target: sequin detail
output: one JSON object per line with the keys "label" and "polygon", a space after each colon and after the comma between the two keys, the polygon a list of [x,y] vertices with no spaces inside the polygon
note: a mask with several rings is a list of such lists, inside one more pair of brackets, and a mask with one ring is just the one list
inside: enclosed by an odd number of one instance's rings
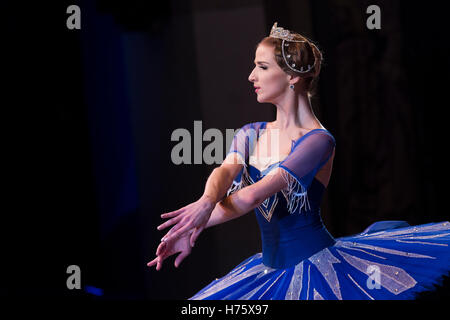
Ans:
{"label": "sequin detail", "polygon": [[313,292],[313,296],[314,300],[324,300],[324,299],[316,289],[314,289]]}
{"label": "sequin detail", "polygon": [[270,222],[271,219],[274,211],[278,203],[278,199],[277,194],[272,195],[274,196],[268,198],[260,204],[257,208],[267,221]]}
{"label": "sequin detail", "polygon": [[251,259],[244,264],[232,271],[227,275],[223,278],[218,280],[213,286],[207,289],[195,296],[190,299],[194,300],[199,299],[203,299],[220,291],[244,279],[256,274],[259,276],[271,273],[277,270],[269,267],[268,267],[261,263],[254,266],[246,270],[246,265],[258,258],[261,258],[261,254],[257,254],[253,259]]}
{"label": "sequin detail", "polygon": [[334,293],[339,300],[342,300],[342,297],[339,283],[336,272],[332,264],[334,264],[342,262],[332,254],[328,248],[326,248],[310,257],[309,259],[317,268],[321,273],[325,279],[327,283]]}
{"label": "sequin detail", "polygon": [[[261,290],[262,286],[263,287],[273,279],[268,278],[263,284],[262,284],[258,286],[254,289],[245,295],[240,298],[240,299],[244,300],[248,300],[254,296],[257,292]],[[255,278],[257,279],[261,277],[263,275],[259,275]]]}
{"label": "sequin detail", "polygon": [[269,289],[276,283],[277,283],[281,276],[282,277],[286,272],[286,270],[285,270],[274,280],[276,281],[273,281],[269,287],[265,290],[261,296],[262,297],[266,294]]}
{"label": "sequin detail", "polygon": [[[450,222],[443,222],[431,224],[421,225],[414,227],[410,227],[404,228],[397,230],[385,230],[368,234],[361,233],[360,236],[362,236],[366,239],[370,239],[374,238],[379,239],[393,239],[398,240],[396,239],[410,238],[414,237],[415,238],[420,237],[419,233],[435,232],[439,231],[450,230]],[[440,237],[448,234],[439,233],[431,237]]]}
{"label": "sequin detail", "polygon": [[392,293],[396,295],[409,289],[415,286],[417,281],[402,269],[394,266],[378,263],[364,259],[353,256],[341,250],[337,249],[339,253],[345,260],[348,263],[365,274],[369,266],[377,266],[380,271],[380,285],[385,288]]}
{"label": "sequin detail", "polygon": [[353,247],[360,248],[368,249],[380,252],[391,254],[413,258],[420,258],[435,259],[435,257],[427,256],[428,255],[423,255],[411,252],[402,251],[371,245],[365,244],[360,242],[338,241],[334,244],[338,247],[342,247],[353,248]]}
{"label": "sequin detail", "polygon": [[251,179],[249,174],[248,171],[247,165],[245,161],[242,157],[240,153],[236,152],[236,153],[238,157],[238,162],[243,165],[242,173],[240,181],[238,182],[234,180],[231,186],[228,190],[227,192],[227,196],[228,196],[238,191],[244,187],[251,184]]}
{"label": "sequin detail", "polygon": [[310,283],[310,273],[311,265],[308,265],[308,275],[307,290],[307,295],[306,300],[309,300]]}
{"label": "sequin detail", "polygon": [[293,277],[291,279],[285,298],[287,300],[295,300],[300,299],[300,293],[302,288],[303,274],[303,261],[295,266],[294,271]]}
{"label": "sequin detail", "polygon": [[292,214],[292,213],[296,212],[298,207],[300,212],[303,209],[307,210],[311,210],[310,204],[308,198],[308,194],[306,188],[290,173],[282,167],[278,167],[281,169],[281,174],[285,181],[286,181],[287,185],[286,189],[280,190],[286,199],[287,203],[287,208],[288,212]]}
{"label": "sequin detail", "polygon": [[[244,165],[240,181],[239,182],[233,181],[232,185],[227,192],[227,196],[232,194],[247,186],[254,184],[255,182],[250,175],[248,171],[247,166],[241,155],[237,153],[239,159],[239,163]],[[274,195],[266,199],[259,205],[256,208],[263,216],[269,223],[271,219],[273,214],[273,213],[276,208],[278,201],[277,192]],[[270,171],[274,169],[272,167]]]}
{"label": "sequin detail", "polygon": [[416,241],[400,240],[395,240],[395,241],[400,243],[417,244],[425,245],[438,246],[448,246],[448,244],[442,243],[424,242],[420,241]]}

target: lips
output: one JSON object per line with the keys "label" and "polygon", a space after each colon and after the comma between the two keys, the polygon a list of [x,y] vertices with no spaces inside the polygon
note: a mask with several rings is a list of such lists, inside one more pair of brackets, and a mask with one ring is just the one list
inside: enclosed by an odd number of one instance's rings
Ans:
{"label": "lips", "polygon": [[260,87],[254,86],[256,94],[259,90],[260,88]]}

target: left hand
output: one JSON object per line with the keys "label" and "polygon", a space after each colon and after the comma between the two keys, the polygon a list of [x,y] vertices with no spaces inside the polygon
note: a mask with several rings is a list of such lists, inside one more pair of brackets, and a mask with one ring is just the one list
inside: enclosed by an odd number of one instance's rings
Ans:
{"label": "left hand", "polygon": [[186,257],[190,254],[192,249],[189,243],[189,239],[191,235],[190,233],[186,233],[186,234],[179,238],[175,239],[169,241],[161,242],[157,249],[156,254],[157,257],[148,263],[147,264],[148,267],[153,267],[151,266],[156,265],[156,270],[158,271],[162,268],[163,262],[165,259],[177,253],[181,253],[176,257],[174,264],[177,268]]}
{"label": "left hand", "polygon": [[190,238],[190,244],[193,248],[196,240],[205,227],[215,207],[215,203],[205,196],[196,201],[175,211],[167,213],[161,215],[162,218],[172,218],[156,228],[160,230],[164,229],[172,225],[177,224],[162,238],[168,241],[180,237],[192,229],[195,229]]}

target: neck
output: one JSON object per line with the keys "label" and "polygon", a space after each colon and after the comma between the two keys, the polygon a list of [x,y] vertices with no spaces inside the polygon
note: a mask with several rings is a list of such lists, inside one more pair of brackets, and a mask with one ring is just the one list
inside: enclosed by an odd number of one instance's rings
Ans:
{"label": "neck", "polygon": [[295,128],[299,128],[311,130],[315,128],[322,127],[322,125],[314,114],[310,100],[310,99],[306,93],[300,93],[292,91],[285,95],[284,101],[275,104],[277,108],[276,119],[274,123],[273,122],[274,127],[284,130]]}

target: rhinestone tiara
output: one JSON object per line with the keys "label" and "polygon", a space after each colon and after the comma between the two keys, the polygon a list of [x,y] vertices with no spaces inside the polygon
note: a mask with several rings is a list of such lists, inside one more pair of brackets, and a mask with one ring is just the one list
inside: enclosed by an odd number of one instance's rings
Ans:
{"label": "rhinestone tiara", "polygon": [[[272,28],[269,36],[275,38],[281,39],[282,41],[281,48],[282,46],[282,54],[285,62],[288,67],[292,70],[299,73],[306,73],[312,70],[316,63],[316,59],[314,59],[313,65],[307,65],[307,67],[301,66],[300,69],[295,68],[296,66],[295,62],[287,60],[291,58],[291,54],[285,55],[285,47],[287,47],[290,45],[285,41],[292,42],[297,42],[299,43],[308,41],[304,40],[294,40],[294,34],[291,34],[290,31],[277,26],[277,22],[275,22]],[[313,46],[317,48],[313,43],[309,43]]]}
{"label": "rhinestone tiara", "polygon": [[275,22],[272,28],[270,33],[270,37],[277,38],[293,42],[307,42],[303,40],[294,40],[294,34],[291,34],[289,30],[286,30],[281,27],[279,27],[277,26],[277,22]]}

